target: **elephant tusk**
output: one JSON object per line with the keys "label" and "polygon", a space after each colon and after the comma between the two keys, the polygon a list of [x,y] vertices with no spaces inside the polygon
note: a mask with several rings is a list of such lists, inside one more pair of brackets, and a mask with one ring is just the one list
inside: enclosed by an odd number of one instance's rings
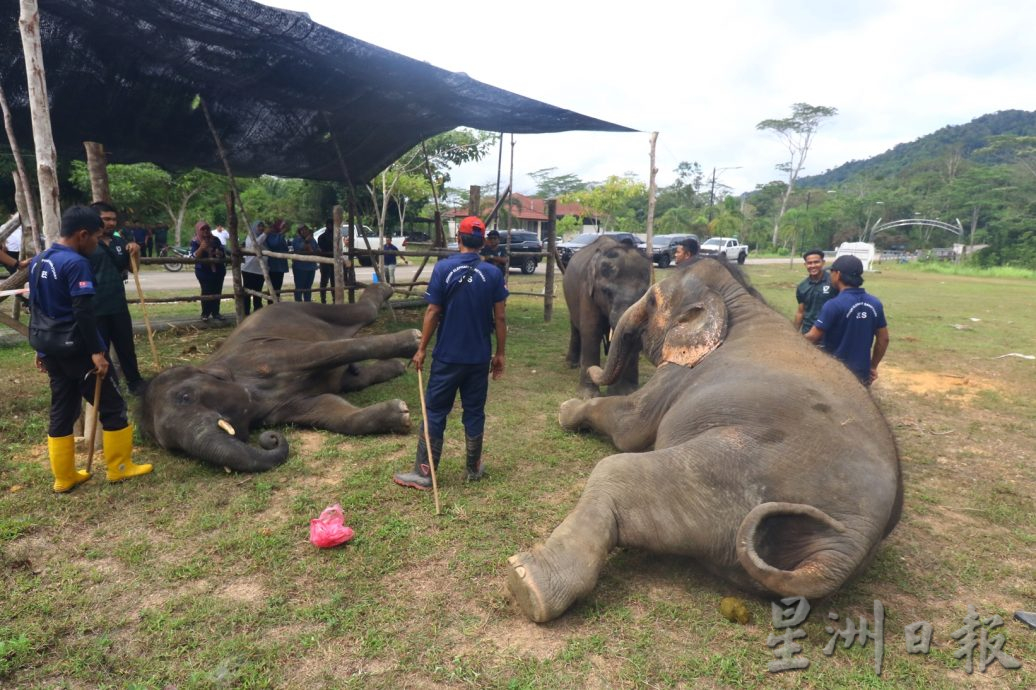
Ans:
{"label": "elephant tusk", "polygon": [[235,436],[236,434],[234,427],[227,421],[222,418],[218,420],[217,425],[227,433],[232,436]]}

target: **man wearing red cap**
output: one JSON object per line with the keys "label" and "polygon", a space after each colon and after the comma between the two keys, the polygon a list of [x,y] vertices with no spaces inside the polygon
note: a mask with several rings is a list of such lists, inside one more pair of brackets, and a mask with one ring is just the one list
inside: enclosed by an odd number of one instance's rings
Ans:
{"label": "man wearing red cap", "polygon": [[[446,419],[460,391],[466,440],[466,467],[468,481],[477,481],[484,475],[481,459],[489,374],[496,380],[504,374],[506,326],[505,306],[508,294],[500,269],[480,259],[479,251],[485,242],[485,225],[477,216],[469,216],[462,221],[457,234],[460,253],[435,263],[425,298],[429,305],[424,316],[421,340],[411,362],[421,370],[432,334],[437,332],[432,365],[425,397],[432,461],[438,467],[442,450]],[[432,486],[426,441],[420,432],[414,466],[411,472],[394,474],[394,481],[402,486],[425,490]],[[496,351],[491,356],[491,334],[496,331]]]}

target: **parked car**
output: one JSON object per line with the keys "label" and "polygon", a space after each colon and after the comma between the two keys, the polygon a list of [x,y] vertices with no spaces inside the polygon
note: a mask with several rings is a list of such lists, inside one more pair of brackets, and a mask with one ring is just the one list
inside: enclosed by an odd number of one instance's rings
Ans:
{"label": "parked car", "polygon": [[578,235],[570,241],[559,243],[557,247],[563,266],[566,266],[574,253],[603,236],[612,238],[620,242],[630,243],[646,255],[646,243],[641,239],[632,233],[626,232],[604,232],[602,233],[586,233]]}
{"label": "parked car", "polygon": [[667,234],[654,236],[652,243],[652,261],[657,264],[660,268],[666,268],[671,264],[674,258],[676,246],[686,239],[692,238],[698,240],[699,238],[694,234]]}
{"label": "parked car", "polygon": [[699,251],[699,255],[717,257],[724,254],[728,260],[735,261],[739,264],[744,264],[748,254],[749,249],[747,245],[742,245],[737,238],[731,237],[713,237],[703,243]]}

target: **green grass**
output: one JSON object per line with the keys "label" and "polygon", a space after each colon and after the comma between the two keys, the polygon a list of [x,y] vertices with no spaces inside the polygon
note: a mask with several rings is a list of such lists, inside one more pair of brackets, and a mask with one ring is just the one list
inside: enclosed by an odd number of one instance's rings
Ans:
{"label": "green grass", "polygon": [[[487,480],[473,486],[463,482],[463,437],[456,414],[450,419],[441,473],[443,516],[433,516],[431,496],[395,487],[390,476],[412,463],[414,436],[349,437],[295,428],[284,429],[292,448],[287,464],[263,475],[233,475],[144,444],[136,452],[155,466],[153,475],[111,486],[99,475],[69,495],[53,495],[45,451],[48,388],[24,346],[0,348],[0,364],[12,383],[0,400],[0,570],[0,687],[379,688],[458,686],[497,688],[672,687],[942,688],[977,685],[1020,688],[1036,686],[1036,635],[1009,620],[1013,609],[1036,606],[1035,469],[1031,461],[1036,417],[1034,363],[1002,353],[1035,354],[1034,283],[1018,277],[932,274],[895,265],[867,275],[866,287],[887,305],[892,343],[874,392],[896,435],[902,455],[906,498],[904,517],[863,575],[826,602],[815,602],[802,643],[811,668],[777,676],[769,673],[770,602],[739,592],[689,560],[619,549],[612,557],[595,590],[558,621],[541,626],[525,621],[504,587],[506,558],[546,537],[577,502],[585,477],[610,446],[597,437],[564,433],[556,422],[557,406],[575,392],[577,375],[563,364],[568,328],[564,300],[557,299],[553,323],[543,323],[542,299],[515,296],[509,303],[508,375],[490,386],[486,448]],[[949,634],[961,626],[968,604],[1005,619],[1006,651],[1024,662],[1022,670],[965,675]],[[823,654],[827,611],[870,618],[875,597],[886,606],[884,674],[874,676],[872,646]],[[790,318],[801,267],[782,265],[748,266],[748,274],[774,307]],[[308,543],[308,521],[337,501],[357,536],[344,547],[319,551]],[[200,362],[222,333],[182,331],[157,336],[163,364]],[[420,420],[415,373],[349,397],[361,406],[399,396]],[[927,657],[906,654],[902,626],[922,619],[933,623],[936,641]],[[742,596],[753,618],[748,627],[728,623],[717,610],[727,595]],[[399,310],[380,319],[376,331],[417,326],[420,310]],[[512,290],[533,291],[542,278],[513,275]],[[155,307],[152,318],[196,311],[197,305]],[[142,365],[149,369],[146,341],[141,340]]]}

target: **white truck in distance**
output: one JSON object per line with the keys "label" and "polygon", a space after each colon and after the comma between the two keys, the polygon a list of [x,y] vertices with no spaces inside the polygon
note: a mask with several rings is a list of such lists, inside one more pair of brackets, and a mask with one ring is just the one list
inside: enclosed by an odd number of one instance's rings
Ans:
{"label": "white truck in distance", "polygon": [[703,256],[714,256],[725,255],[728,261],[735,261],[739,264],[744,264],[748,256],[749,248],[747,245],[741,244],[737,238],[727,237],[713,237],[704,242],[700,247],[699,254]]}

